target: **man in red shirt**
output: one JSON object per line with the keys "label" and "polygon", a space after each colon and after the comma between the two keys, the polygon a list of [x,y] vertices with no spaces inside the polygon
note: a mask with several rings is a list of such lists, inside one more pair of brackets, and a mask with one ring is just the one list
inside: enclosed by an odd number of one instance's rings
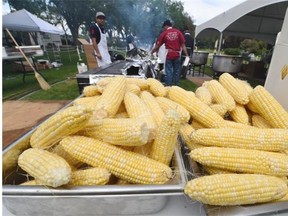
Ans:
{"label": "man in red shirt", "polygon": [[181,53],[182,49],[184,53],[188,57],[188,53],[185,44],[185,39],[183,34],[178,29],[172,28],[172,24],[170,20],[166,20],[163,24],[164,31],[161,34],[158,39],[154,48],[152,49],[151,54],[152,54],[160,49],[158,48],[163,44],[165,44],[166,51],[165,72],[166,76],[165,78],[165,82],[166,86],[179,85],[180,71],[181,57]]}

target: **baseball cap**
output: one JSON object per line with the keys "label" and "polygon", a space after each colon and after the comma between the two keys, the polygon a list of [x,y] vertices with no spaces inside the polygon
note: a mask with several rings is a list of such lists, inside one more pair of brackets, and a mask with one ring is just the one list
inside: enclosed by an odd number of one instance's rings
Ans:
{"label": "baseball cap", "polygon": [[162,26],[162,28],[165,26],[172,26],[172,22],[171,24],[170,20],[166,20],[166,22],[165,20]]}
{"label": "baseball cap", "polygon": [[97,12],[96,14],[96,18],[101,17],[106,17],[104,13],[102,12]]}

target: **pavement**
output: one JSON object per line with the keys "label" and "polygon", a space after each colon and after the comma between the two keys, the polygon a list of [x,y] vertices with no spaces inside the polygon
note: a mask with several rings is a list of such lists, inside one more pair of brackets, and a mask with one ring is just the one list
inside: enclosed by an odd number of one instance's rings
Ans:
{"label": "pavement", "polygon": [[[22,100],[17,100],[13,101],[6,101],[2,103],[2,148],[3,148],[19,138],[34,127],[42,122],[51,115],[60,109],[71,101],[67,100],[55,101],[56,100],[44,101],[37,101],[33,102]],[[211,80],[212,78],[206,75],[202,76],[196,72],[193,77],[190,73],[185,77],[195,83],[196,85],[201,86],[204,81]]]}

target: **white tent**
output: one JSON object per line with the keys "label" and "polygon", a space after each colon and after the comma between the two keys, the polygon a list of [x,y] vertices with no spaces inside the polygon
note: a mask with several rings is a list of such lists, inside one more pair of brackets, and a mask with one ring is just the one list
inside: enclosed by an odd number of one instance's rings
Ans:
{"label": "white tent", "polygon": [[7,29],[17,31],[38,32],[43,32],[55,34],[64,34],[64,31],[41,19],[24,9],[2,16],[2,28],[4,29],[9,28]]}
{"label": "white tent", "polygon": [[283,22],[286,10],[288,6],[288,0],[248,0],[236,6],[198,26],[196,26],[195,33],[195,37],[198,38],[207,36],[211,37],[220,35],[220,41],[218,44],[218,52],[222,43],[221,43],[223,36],[233,35],[246,37],[258,39],[263,40],[271,44],[274,44],[276,39],[277,34],[281,29]]}

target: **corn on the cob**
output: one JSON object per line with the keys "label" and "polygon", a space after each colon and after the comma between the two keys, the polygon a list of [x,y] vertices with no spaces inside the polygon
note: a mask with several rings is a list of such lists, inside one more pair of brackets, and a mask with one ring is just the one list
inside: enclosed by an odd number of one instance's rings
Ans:
{"label": "corn on the cob", "polygon": [[179,132],[180,132],[181,137],[184,141],[188,148],[191,150],[198,148],[205,147],[205,146],[197,144],[196,143],[191,141],[190,137],[191,135],[195,130],[192,126],[187,123],[185,124],[181,124]]}
{"label": "corn on the cob", "polygon": [[167,98],[161,97],[157,97],[156,99],[162,110],[166,113],[170,110],[172,109],[178,112],[181,122],[183,122],[185,123],[189,121],[190,117],[190,115],[187,109],[186,109],[181,105]]}
{"label": "corn on the cob", "polygon": [[75,133],[82,129],[86,124],[91,115],[91,110],[81,106],[72,106],[58,112],[51,117],[43,123],[35,130],[30,139],[30,143],[33,148],[47,148],[52,146],[58,142],[62,137]]}
{"label": "corn on the cob", "polygon": [[209,91],[212,96],[213,100],[218,104],[222,104],[226,106],[228,111],[232,111],[235,108],[236,104],[234,99],[222,85],[216,80],[210,80],[212,81],[207,81],[203,83],[203,87],[204,85]]}
{"label": "corn on the cob", "polygon": [[190,139],[194,142],[202,145],[223,147],[240,148],[251,149],[255,149],[269,151],[283,151],[288,149],[288,130],[282,129],[257,129],[241,128],[243,129],[229,128],[214,129],[200,129],[196,131],[191,134]]}
{"label": "corn on the cob", "polygon": [[71,186],[78,186],[97,185],[103,185],[107,184],[111,175],[108,171],[107,169],[101,168],[89,168],[87,169],[79,170],[72,172],[71,180],[69,181],[68,185]]}
{"label": "corn on the cob", "polygon": [[242,129],[240,128],[246,129],[244,128],[249,129],[257,129],[257,128],[250,125],[240,123],[228,120],[224,120],[225,124],[225,125],[221,127],[223,128],[235,128]]}
{"label": "corn on the cob", "polygon": [[93,103],[95,104],[100,97],[100,95],[96,95],[98,96],[88,97],[82,97],[77,99],[73,102],[73,106],[85,105],[89,105],[90,103],[93,104]]}
{"label": "corn on the cob", "polygon": [[253,90],[253,88],[247,81],[239,79],[236,79],[237,82],[240,83],[241,87],[242,87],[242,91],[246,91],[246,93],[248,96],[248,98],[250,94]]}
{"label": "corn on the cob", "polygon": [[116,114],[123,99],[126,91],[126,81],[125,77],[120,76],[115,78],[110,82],[109,83],[100,97],[95,107],[96,112],[99,110],[104,110],[107,112],[107,116],[112,117]]}
{"label": "corn on the cob", "polygon": [[37,149],[31,148],[26,150],[19,156],[18,160],[18,164],[21,168],[38,181],[38,180],[44,185],[50,186],[55,188],[68,183],[71,178],[71,169],[68,163],[61,157],[55,154],[42,149]]}
{"label": "corn on the cob", "polygon": [[67,151],[77,159],[94,167],[102,167],[107,169],[113,174],[117,177],[128,181],[128,182],[144,184],[163,184],[169,180],[172,176],[172,171],[170,167],[161,163],[151,159],[139,154],[121,149],[117,147],[100,141],[92,138],[77,136],[73,136],[64,138],[61,142],[65,150]]}
{"label": "corn on the cob", "polygon": [[254,114],[252,117],[252,125],[259,128],[272,128],[272,127],[269,123],[269,122],[259,115],[258,114]]}
{"label": "corn on the cob", "polygon": [[150,157],[150,153],[152,148],[153,141],[149,142],[147,144],[139,146],[136,146],[133,150],[133,152],[149,157]]}
{"label": "corn on the cob", "polygon": [[127,84],[127,91],[131,92],[137,95],[139,95],[141,91],[140,87],[138,85],[134,84],[130,83],[132,84]]}
{"label": "corn on the cob", "polygon": [[135,84],[140,87],[141,90],[147,90],[149,87],[148,83],[146,79],[132,78],[126,77],[126,80],[127,84]]}
{"label": "corn on the cob", "polygon": [[244,106],[240,104],[236,103],[236,105],[235,109],[229,112],[230,115],[232,119],[236,122],[248,125],[250,124],[249,119],[248,113],[247,112]]}
{"label": "corn on the cob", "polygon": [[249,95],[245,89],[243,89],[243,85],[242,85],[238,82],[236,78],[234,78],[231,74],[227,73],[224,73],[220,75],[219,80],[220,84],[225,88],[238,104],[244,105],[248,103],[249,101]]}
{"label": "corn on the cob", "polygon": [[19,185],[26,186],[31,186],[42,185],[40,184],[39,184],[35,181],[37,180],[31,180],[24,182]]}
{"label": "corn on the cob", "polygon": [[254,104],[253,104],[249,101],[245,106],[247,109],[253,113],[259,113],[259,112]]}
{"label": "corn on the cob", "polygon": [[278,101],[262,86],[258,85],[260,86],[255,87],[252,93],[251,93],[249,97],[251,102],[256,108],[262,117],[268,121],[273,127],[277,128],[281,128],[288,129],[288,114]]}
{"label": "corn on the cob", "polygon": [[156,99],[150,92],[146,91],[142,91],[140,95],[140,97],[144,102],[147,106],[151,113],[158,127],[160,125],[164,117],[164,113]]}
{"label": "corn on the cob", "polygon": [[214,174],[216,175],[206,176],[200,177],[189,181],[185,186],[184,193],[191,197],[192,199],[203,202],[204,204],[225,206],[236,205],[240,205],[260,203],[269,202],[284,197],[287,192],[287,185],[279,178],[272,176],[252,174]]}
{"label": "corn on the cob", "polygon": [[161,82],[156,79],[152,78],[148,78],[147,80],[149,88],[149,91],[156,97],[158,96],[162,97],[166,96],[167,92],[166,88],[164,86]]}
{"label": "corn on the cob", "polygon": [[203,86],[201,86],[197,88],[195,92],[195,96],[201,101],[208,105],[212,104],[212,96],[207,88]]}
{"label": "corn on the cob", "polygon": [[137,119],[119,119],[105,118],[107,119],[95,120],[90,120],[84,130],[85,135],[101,140],[108,143],[116,145],[131,146],[137,146],[146,144],[148,140],[149,134],[149,129],[146,123],[141,120]]}
{"label": "corn on the cob", "polygon": [[195,120],[192,120],[191,125],[195,130],[202,129],[203,128],[207,128],[207,127]]}
{"label": "corn on the cob", "polygon": [[169,165],[173,155],[177,142],[177,138],[180,127],[180,119],[178,113],[174,110],[170,110],[164,117],[162,122],[158,128],[156,137],[152,145],[152,149],[150,154],[151,158],[164,164]]}
{"label": "corn on the cob", "polygon": [[226,106],[222,104],[211,104],[209,107],[214,111],[219,114],[222,118],[225,118],[226,114],[227,114],[228,110]]}
{"label": "corn on the cob", "polygon": [[210,147],[201,148],[195,149],[190,152],[190,157],[194,160],[204,165],[229,170],[234,172],[238,172],[256,174],[262,174],[278,176],[284,176],[288,175],[288,156],[284,154],[280,153],[270,152],[257,150],[234,148]]}
{"label": "corn on the cob", "polygon": [[210,174],[208,175],[221,174],[232,174],[233,172],[228,170],[222,169],[217,168],[209,166],[203,166],[204,169],[206,173]]}
{"label": "corn on the cob", "polygon": [[225,125],[224,122],[223,118],[214,111],[206,104],[200,101],[198,98],[194,97],[189,97],[184,89],[181,88],[177,86],[172,86],[170,89],[168,94],[170,99],[177,103],[178,103],[186,108],[189,112],[192,117],[200,123],[207,127],[217,128]]}
{"label": "corn on the cob", "polygon": [[125,95],[124,99],[124,103],[128,114],[130,118],[134,119],[138,119],[144,121],[142,122],[146,122],[148,127],[150,131],[148,142],[155,138],[157,125],[150,111],[147,106],[142,99],[141,99],[136,95],[130,92],[127,92]]}
{"label": "corn on the cob", "polygon": [[91,85],[89,86],[85,86],[83,90],[83,95],[86,97],[90,97],[98,95],[101,95],[101,91],[100,93],[99,88],[97,85]]}

